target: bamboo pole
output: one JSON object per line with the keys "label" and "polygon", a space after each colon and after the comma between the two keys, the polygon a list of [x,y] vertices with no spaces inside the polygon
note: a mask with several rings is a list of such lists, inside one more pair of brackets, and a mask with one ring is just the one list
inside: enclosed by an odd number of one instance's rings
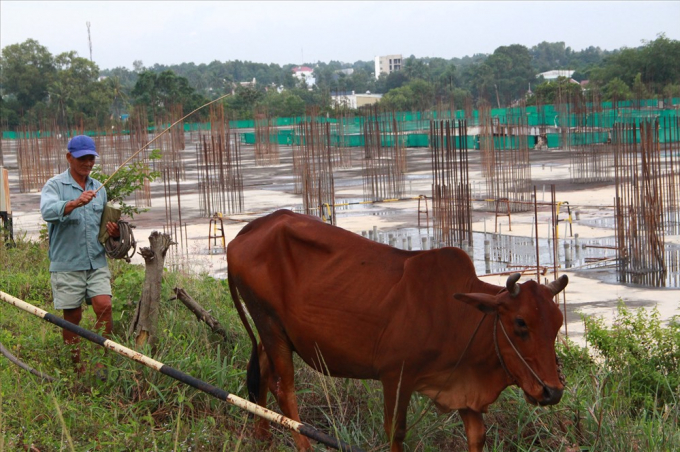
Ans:
{"label": "bamboo pole", "polygon": [[234,395],[162,363],[65,320],[8,294],[0,291],[0,299],[16,307],[34,315],[46,321],[68,330],[88,340],[188,385],[245,410],[253,414],[283,426],[335,449],[350,452],[363,452],[359,448],[348,445],[338,439],[317,430],[311,426],[291,419]]}
{"label": "bamboo pole", "polygon": [[175,125],[185,120],[185,119],[203,108],[221,100],[232,94],[229,93],[222,96],[199,107],[176,121],[169,127],[159,134],[145,145],[133,154],[120,165],[109,177],[95,192],[96,193],[107,184],[120,169],[128,163],[141,152],[149,147],[153,143],[166,133],[173,129]]}

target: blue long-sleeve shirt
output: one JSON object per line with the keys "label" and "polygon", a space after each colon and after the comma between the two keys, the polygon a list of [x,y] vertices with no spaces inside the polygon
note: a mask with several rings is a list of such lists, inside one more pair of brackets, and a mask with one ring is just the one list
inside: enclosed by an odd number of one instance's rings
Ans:
{"label": "blue long-sleeve shirt", "polygon": [[107,263],[104,247],[98,239],[102,213],[107,200],[107,194],[105,188],[101,189],[93,200],[86,205],[75,209],[68,215],[64,215],[65,206],[67,202],[77,199],[83,191],[98,189],[102,183],[88,176],[86,183],[85,190],[71,177],[70,170],[66,171],[49,179],[43,188],[41,194],[40,210],[43,218],[48,224],[50,272],[90,270],[105,267]]}

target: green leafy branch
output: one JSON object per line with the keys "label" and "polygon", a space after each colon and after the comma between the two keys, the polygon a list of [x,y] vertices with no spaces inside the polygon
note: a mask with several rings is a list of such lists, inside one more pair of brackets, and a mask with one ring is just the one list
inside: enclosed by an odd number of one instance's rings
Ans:
{"label": "green leafy branch", "polygon": [[[120,169],[111,177],[106,186],[107,195],[109,202],[120,205],[121,215],[133,218],[135,214],[139,214],[148,211],[148,208],[140,208],[125,202],[128,198],[138,190],[144,187],[145,183],[149,183],[154,181],[161,177],[160,171],[152,171],[148,164],[140,161],[136,161]],[[110,176],[103,172],[100,165],[96,165],[91,172],[91,177],[100,181],[108,180]],[[158,160],[162,157],[159,149],[154,149],[150,154],[148,160]]]}

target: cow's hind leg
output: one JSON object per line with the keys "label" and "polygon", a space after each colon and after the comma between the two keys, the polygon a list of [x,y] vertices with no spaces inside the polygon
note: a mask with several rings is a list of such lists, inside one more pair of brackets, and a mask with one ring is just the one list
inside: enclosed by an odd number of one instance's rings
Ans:
{"label": "cow's hind leg", "polygon": [[[301,422],[298,409],[294,386],[294,370],[291,347],[286,343],[281,341],[276,344],[269,347],[265,346],[268,355],[271,375],[270,380],[270,390],[274,395],[284,415],[298,422]],[[299,451],[311,451],[312,447],[308,439],[296,432],[292,432],[294,440]]]}
{"label": "cow's hind leg", "polygon": [[[269,360],[263,347],[262,344],[258,344],[257,351],[257,357],[259,364],[259,380],[254,381],[257,385],[258,389],[255,402],[259,405],[266,408],[267,404],[268,389],[270,385],[270,381],[271,375],[269,367]],[[271,440],[270,426],[269,421],[263,417],[259,417],[255,426],[255,437],[261,440]]]}
{"label": "cow's hind leg", "polygon": [[459,413],[463,421],[468,442],[468,447],[470,452],[482,452],[484,447],[486,435],[484,422],[482,413],[469,409],[460,409]]}

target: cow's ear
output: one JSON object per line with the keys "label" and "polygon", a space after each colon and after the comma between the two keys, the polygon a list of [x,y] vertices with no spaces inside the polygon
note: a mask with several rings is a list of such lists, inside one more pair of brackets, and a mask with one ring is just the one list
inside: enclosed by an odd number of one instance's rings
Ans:
{"label": "cow's ear", "polygon": [[465,303],[477,309],[486,314],[493,313],[497,311],[499,303],[496,296],[480,293],[457,293],[453,295],[455,299]]}

